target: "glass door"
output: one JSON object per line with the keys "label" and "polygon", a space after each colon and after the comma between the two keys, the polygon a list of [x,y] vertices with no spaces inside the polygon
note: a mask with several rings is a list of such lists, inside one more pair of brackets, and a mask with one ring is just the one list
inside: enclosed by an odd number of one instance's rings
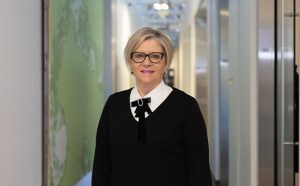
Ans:
{"label": "glass door", "polygon": [[296,158],[299,159],[295,155],[297,147],[296,136],[294,132],[298,125],[295,125],[295,113],[296,108],[295,99],[295,16],[295,0],[277,0],[277,51],[276,55],[277,59],[276,72],[276,100],[275,115],[277,124],[277,128],[276,132],[277,136],[276,145],[276,161],[277,159],[276,170],[277,178],[276,182],[278,186],[291,186],[295,185],[295,166]]}
{"label": "glass door", "polygon": [[295,146],[295,164],[294,162],[295,170],[295,185],[299,186],[299,124],[300,126],[299,119],[299,114],[300,116],[299,109],[299,81],[300,65],[299,67],[300,61],[300,0],[295,0],[295,7],[294,5],[295,13],[295,42],[294,47],[295,45],[295,51],[294,80],[295,80],[294,85],[295,85],[294,89],[294,93],[295,97],[294,96],[295,104],[294,120],[295,126],[295,133],[294,131],[296,145]]}

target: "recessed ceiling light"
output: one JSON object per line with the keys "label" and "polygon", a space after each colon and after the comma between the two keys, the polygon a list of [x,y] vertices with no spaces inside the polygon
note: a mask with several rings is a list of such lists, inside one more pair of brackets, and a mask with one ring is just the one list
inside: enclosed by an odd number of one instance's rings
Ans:
{"label": "recessed ceiling light", "polygon": [[160,3],[154,3],[153,6],[154,9],[157,10],[161,10],[162,8]]}
{"label": "recessed ceiling light", "polygon": [[162,10],[168,10],[169,9],[169,5],[167,3],[163,3],[161,4],[160,5]]}
{"label": "recessed ceiling light", "polygon": [[153,6],[154,9],[159,11],[164,10],[165,11],[169,9],[169,5],[166,3],[154,3]]}

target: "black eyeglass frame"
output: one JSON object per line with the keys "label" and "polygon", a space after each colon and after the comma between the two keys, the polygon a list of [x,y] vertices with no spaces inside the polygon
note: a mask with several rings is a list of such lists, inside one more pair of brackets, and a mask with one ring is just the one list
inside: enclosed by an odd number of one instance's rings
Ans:
{"label": "black eyeglass frame", "polygon": [[[130,58],[136,63],[143,63],[148,56],[149,61],[152,63],[156,64],[161,62],[161,61],[164,57],[165,53],[161,52],[154,52],[147,54],[146,54],[142,52],[131,52]],[[153,62],[149,56],[153,54],[155,54],[158,53],[162,55],[160,61],[156,62]],[[136,53],[145,55],[144,59],[140,62],[135,61],[133,58],[133,55]]]}

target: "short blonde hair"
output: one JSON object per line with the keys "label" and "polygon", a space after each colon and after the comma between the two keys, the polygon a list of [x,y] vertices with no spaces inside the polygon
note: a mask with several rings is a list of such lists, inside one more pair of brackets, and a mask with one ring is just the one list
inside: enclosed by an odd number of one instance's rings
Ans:
{"label": "short blonde hair", "polygon": [[130,66],[131,58],[131,52],[133,52],[145,41],[149,39],[153,39],[157,40],[160,44],[165,54],[166,64],[166,71],[171,66],[173,54],[173,45],[169,37],[160,31],[149,27],[144,27],[135,32],[129,39],[124,50],[124,57],[126,62],[128,66]]}

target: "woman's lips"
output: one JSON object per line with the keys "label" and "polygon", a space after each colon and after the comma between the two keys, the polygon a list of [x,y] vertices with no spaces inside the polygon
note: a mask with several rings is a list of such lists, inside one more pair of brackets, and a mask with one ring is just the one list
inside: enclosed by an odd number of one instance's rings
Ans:
{"label": "woman's lips", "polygon": [[154,72],[153,70],[142,70],[140,71],[144,74],[150,74]]}

